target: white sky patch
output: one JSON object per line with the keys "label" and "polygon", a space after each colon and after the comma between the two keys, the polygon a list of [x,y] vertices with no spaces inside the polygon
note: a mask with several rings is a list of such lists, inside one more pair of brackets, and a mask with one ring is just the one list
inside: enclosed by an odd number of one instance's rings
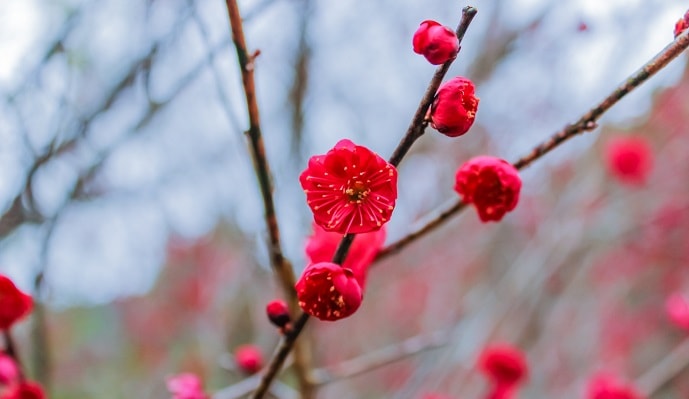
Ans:
{"label": "white sky patch", "polygon": [[0,2],[0,20],[3,21],[0,25],[0,48],[2,51],[0,54],[0,86],[7,86],[14,79],[22,60],[25,56],[31,46],[36,40],[39,33],[38,29],[40,22],[40,16],[37,11],[37,4],[32,0],[23,0],[21,1],[6,1]]}

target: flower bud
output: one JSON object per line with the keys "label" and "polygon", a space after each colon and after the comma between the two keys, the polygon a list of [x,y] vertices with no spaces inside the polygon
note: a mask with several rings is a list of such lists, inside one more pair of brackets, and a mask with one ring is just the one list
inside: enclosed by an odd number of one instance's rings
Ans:
{"label": "flower bud", "polygon": [[263,357],[260,348],[254,345],[248,344],[236,348],[235,353],[235,360],[238,367],[241,371],[247,374],[254,374],[262,368],[263,364]]}
{"label": "flower bud", "polygon": [[32,297],[20,291],[10,279],[0,274],[0,330],[4,330],[8,329],[16,322],[29,314],[33,305]]}
{"label": "flower bud", "polygon": [[506,213],[514,209],[518,203],[521,186],[521,179],[516,169],[509,163],[501,159],[489,156],[479,156],[469,160],[460,167],[456,174],[455,191],[461,196],[464,202],[473,204],[477,210],[482,222],[501,220]]}
{"label": "flower bud", "polygon": [[607,141],[605,151],[607,168],[610,173],[623,184],[638,186],[644,185],[652,168],[653,160],[653,154],[650,146],[646,139],[639,137],[617,137]]}
{"label": "flower bud", "polygon": [[689,11],[688,11],[684,14],[683,18],[679,19],[675,25],[674,32],[674,36],[675,38],[679,36],[682,32],[688,28],[689,28]]}
{"label": "flower bud", "polygon": [[266,312],[268,317],[272,324],[280,328],[284,328],[291,320],[291,319],[287,305],[284,301],[280,300],[272,300],[266,307]]}
{"label": "flower bud", "polygon": [[415,53],[423,55],[431,64],[436,65],[443,64],[451,59],[455,58],[459,50],[459,44],[457,36],[453,30],[434,21],[427,20],[422,22],[413,37],[413,49]]}
{"label": "flower bud", "polygon": [[479,102],[479,100],[475,95],[475,86],[469,79],[462,77],[456,77],[440,86],[430,110],[431,126],[443,134],[450,137],[456,137],[465,134],[470,128],[474,122]]}
{"label": "flower bud", "polygon": [[196,374],[190,373],[183,373],[171,377],[167,379],[167,390],[173,395],[173,399],[208,399],[207,395],[203,392],[202,381]]}
{"label": "flower bud", "polygon": [[514,387],[520,384],[526,379],[528,372],[528,368],[525,356],[519,349],[507,344],[495,344],[485,348],[479,357],[478,366],[481,372],[497,386],[502,387],[502,389]]}
{"label": "flower bud", "polygon": [[689,330],[689,300],[685,296],[678,292],[672,294],[666,299],[665,306],[665,310],[668,318],[674,325],[685,330]]}
{"label": "flower bud", "polygon": [[299,306],[307,313],[322,320],[333,321],[348,317],[358,309],[362,301],[362,292],[359,284],[350,269],[343,268],[334,263],[326,262],[320,262],[308,266],[295,286],[297,293]]}

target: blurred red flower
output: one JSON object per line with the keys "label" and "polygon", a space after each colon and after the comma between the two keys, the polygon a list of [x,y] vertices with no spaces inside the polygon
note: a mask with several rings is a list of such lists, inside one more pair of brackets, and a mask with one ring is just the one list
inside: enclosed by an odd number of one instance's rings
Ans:
{"label": "blurred red flower", "polygon": [[201,379],[196,375],[192,373],[182,373],[168,378],[167,383],[167,389],[173,395],[172,399],[207,399],[208,397],[203,391]]}
{"label": "blurred red flower", "polygon": [[528,372],[528,367],[525,355],[519,349],[508,344],[494,344],[486,347],[479,356],[478,365],[479,370],[491,380],[495,385],[505,387],[513,387],[521,383],[527,378]]}
{"label": "blurred red flower", "polygon": [[666,313],[670,321],[679,328],[689,331],[689,299],[680,293],[673,293],[666,299],[665,308]]}
{"label": "blurred red flower", "polygon": [[263,366],[263,355],[261,350],[257,345],[247,344],[237,347],[235,350],[235,361],[239,370],[247,374],[254,374],[260,370]]}
{"label": "blurred red flower", "polygon": [[650,146],[646,139],[639,137],[617,137],[611,139],[607,142],[605,151],[607,168],[612,175],[617,178],[620,182],[631,185],[642,185],[645,183],[653,163],[653,154]]}
{"label": "blurred red flower", "polygon": [[586,399],[642,399],[643,397],[632,385],[627,383],[615,376],[605,373],[599,373],[590,379],[587,389]]}

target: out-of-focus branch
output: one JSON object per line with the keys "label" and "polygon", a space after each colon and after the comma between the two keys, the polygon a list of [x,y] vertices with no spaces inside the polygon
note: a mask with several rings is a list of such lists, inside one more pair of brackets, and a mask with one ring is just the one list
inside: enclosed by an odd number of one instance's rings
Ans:
{"label": "out-of-focus branch", "polygon": [[689,337],[683,341],[649,370],[637,379],[636,384],[638,388],[646,397],[651,398],[659,391],[670,381],[689,365]]}
{"label": "out-of-focus branch", "polygon": [[440,348],[448,344],[450,337],[449,331],[439,331],[429,334],[419,335],[366,354],[356,358],[348,360],[334,366],[314,370],[315,384],[322,385],[343,379],[350,378],[407,358],[428,350]]}
{"label": "out-of-focus branch", "polygon": [[[426,126],[425,115],[432,102],[445,74],[455,59],[451,59],[444,64],[438,67],[423,97],[409,127],[389,160],[391,164],[398,166],[401,161],[413,144],[423,133]],[[302,313],[294,324],[293,329],[284,339],[270,363],[258,387],[251,397],[253,399],[260,399],[264,396],[288,355],[302,330],[309,318],[308,314]],[[462,11],[462,17],[456,32],[460,45],[466,31],[477,12],[474,7],[465,7]],[[356,236],[352,234],[346,234],[340,242],[334,256],[333,263],[342,264]],[[228,0],[228,7],[232,1]]]}
{"label": "out-of-focus branch", "polygon": [[[270,169],[265,152],[265,148],[261,131],[259,108],[256,96],[254,77],[254,61],[259,52],[250,55],[247,49],[240,12],[236,0],[226,0],[233,41],[235,46],[243,84],[250,126],[246,133],[249,140],[249,145],[262,198],[265,213],[264,217],[268,233],[268,244],[272,267],[276,273],[283,290],[287,296],[292,315],[300,312],[294,287],[296,282],[296,278],[292,267],[283,254],[280,238],[280,233],[274,203]],[[298,344],[295,349],[295,369],[301,390],[302,398],[309,399],[313,398],[313,386],[310,376],[310,357],[305,344]],[[307,319],[301,316],[303,320],[302,328]],[[282,360],[277,368],[281,366]]]}
{"label": "out-of-focus branch", "polygon": [[[689,47],[689,32],[685,31],[659,53],[630,76],[610,94],[603,100],[583,115],[574,123],[568,125],[534,148],[526,155],[513,163],[514,167],[521,170],[548,153],[564,142],[577,135],[594,130],[597,126],[598,119],[623,98],[662,69]],[[426,223],[415,228],[404,237],[384,248],[378,255],[376,260],[381,260],[400,251],[408,245],[438,227],[465,208],[461,200],[456,200],[449,206],[441,208],[426,219]]]}
{"label": "out-of-focus branch", "polygon": [[265,148],[261,131],[259,110],[256,95],[254,79],[254,61],[259,52],[249,55],[244,36],[242,22],[236,0],[226,0],[233,39],[236,50],[241,73],[250,125],[246,133],[249,139],[250,149],[254,162],[254,166],[259,184],[265,212],[265,220],[269,236],[269,251],[271,259],[271,264],[277,274],[285,292],[292,301],[296,301],[296,293],[294,289],[295,277],[291,266],[284,256],[281,247],[279,230],[272,193],[271,174],[265,152]]}

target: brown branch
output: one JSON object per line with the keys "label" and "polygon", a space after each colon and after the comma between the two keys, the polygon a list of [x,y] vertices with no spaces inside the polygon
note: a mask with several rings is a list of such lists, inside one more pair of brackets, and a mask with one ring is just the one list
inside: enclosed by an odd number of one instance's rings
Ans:
{"label": "brown branch", "polygon": [[[630,76],[609,95],[602,101],[587,112],[576,122],[568,125],[534,148],[526,155],[513,163],[514,167],[521,170],[548,153],[564,142],[577,135],[594,130],[597,126],[598,119],[628,94],[662,69],[689,47],[689,31],[682,34],[644,65]],[[415,228],[404,237],[384,248],[377,256],[376,261],[381,260],[400,251],[408,245],[438,227],[466,207],[461,200],[455,200],[451,205],[435,212],[425,219],[426,223]]]}
{"label": "brown branch", "polygon": [[429,350],[440,348],[448,344],[450,336],[450,331],[438,331],[430,334],[419,335],[366,354],[356,358],[345,361],[334,366],[318,369],[314,371],[315,383],[319,386],[343,379],[350,378],[404,359]]}
{"label": "brown branch", "polygon": [[[455,59],[451,59],[444,64],[438,67],[420,103],[409,127],[389,160],[391,164],[397,166],[416,140],[421,137],[426,126],[425,115],[445,74]],[[291,350],[296,340],[309,319],[309,314],[301,313],[294,325],[292,331],[285,337],[271,361],[258,387],[251,397],[253,399],[260,399],[264,396]],[[462,11],[462,18],[456,32],[460,45],[466,31],[477,12],[474,7],[465,7]],[[339,244],[333,259],[333,263],[342,264],[346,257],[356,235],[352,234],[346,234]],[[228,7],[235,1],[227,0]],[[242,57],[238,56],[241,64]],[[245,48],[242,53],[246,54]]]}
{"label": "brown branch", "polygon": [[271,175],[265,152],[264,144],[261,132],[259,110],[256,95],[254,79],[254,59],[259,54],[249,55],[246,46],[241,18],[236,0],[226,0],[233,38],[236,50],[241,72],[250,126],[246,133],[249,139],[250,148],[265,210],[265,220],[269,236],[269,249],[272,265],[286,293],[292,300],[296,300],[296,293],[294,289],[295,277],[291,267],[283,255],[272,193]]}
{"label": "brown branch", "polygon": [[[295,274],[292,267],[283,254],[280,238],[280,233],[272,193],[273,189],[271,179],[271,174],[266,155],[260,124],[260,117],[256,94],[254,78],[254,61],[259,52],[249,55],[244,35],[241,17],[236,0],[226,0],[232,36],[236,51],[241,73],[250,126],[246,133],[249,139],[250,149],[258,182],[260,189],[265,213],[264,217],[269,236],[268,245],[272,266],[287,297],[292,314],[296,314],[300,312],[294,287],[296,282]],[[295,369],[303,399],[309,399],[313,397],[313,386],[310,375],[310,357],[306,344],[298,344],[295,349]],[[288,349],[277,366],[275,373],[279,370],[289,351]],[[302,314],[299,332],[307,320]],[[296,334],[293,340],[286,339],[285,342],[290,342],[290,349],[296,339]],[[266,390],[274,377],[274,373],[267,381]]]}

